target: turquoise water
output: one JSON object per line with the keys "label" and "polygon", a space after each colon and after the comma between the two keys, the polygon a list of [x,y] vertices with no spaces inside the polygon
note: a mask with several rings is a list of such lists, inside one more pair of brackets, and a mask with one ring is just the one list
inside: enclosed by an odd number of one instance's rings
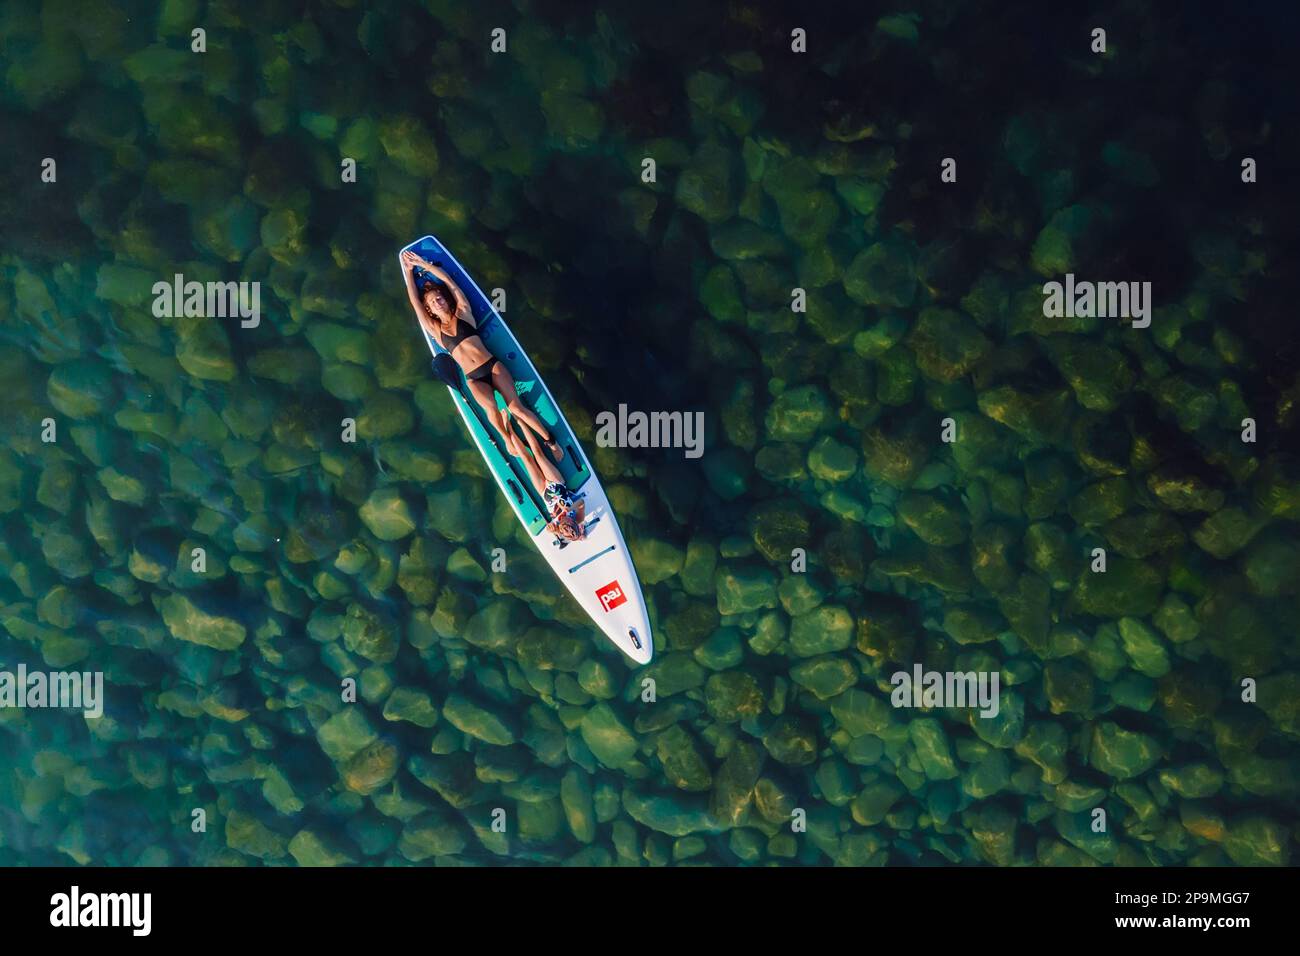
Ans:
{"label": "turquoise water", "polygon": [[[1289,863],[1296,838],[1300,512],[1291,209],[1278,167],[1295,149],[1287,84],[1271,84],[1284,54],[1248,24],[1206,24],[1141,5],[1108,16],[1108,52],[1089,50],[1091,18],[932,2],[853,10],[612,4],[587,14],[558,5],[50,1],[0,6],[0,159],[12,178],[0,198],[0,669],[103,673],[103,713],[0,707],[0,864],[1276,865]],[[438,235],[485,288],[506,290],[508,320],[565,411],[610,493],[650,605],[657,659],[634,669],[565,595],[495,488],[438,383],[401,288],[395,251],[425,232]],[[1152,324],[1043,315],[1042,284],[1070,273],[1083,280],[1152,282]],[[618,407],[705,413],[705,451],[596,447],[595,416]],[[893,708],[890,675],[914,668],[998,675],[998,716],[959,707]],[[156,315],[152,287],[180,273],[188,280],[259,282],[260,318]],[[1260,163],[1259,183],[1241,182],[1244,156]],[[792,27],[807,29],[807,53],[791,51]]]}

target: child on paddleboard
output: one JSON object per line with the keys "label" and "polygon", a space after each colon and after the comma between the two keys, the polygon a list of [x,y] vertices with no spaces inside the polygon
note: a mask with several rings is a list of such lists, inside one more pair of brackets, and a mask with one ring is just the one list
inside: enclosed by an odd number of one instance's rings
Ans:
{"label": "child on paddleboard", "polygon": [[524,434],[532,453],[520,456],[536,491],[545,501],[549,512],[547,528],[556,536],[569,541],[580,541],[586,536],[585,521],[585,502],[580,498],[575,498],[567,487],[559,470],[543,455],[536,438],[530,430],[525,430]]}
{"label": "child on paddleboard", "polygon": [[[423,328],[448,353],[464,372],[469,391],[502,437],[511,456],[526,457],[509,424],[508,416],[497,407],[495,394],[499,392],[506,402],[507,410],[530,431],[539,436],[556,462],[562,460],[564,453],[537,415],[520,400],[508,368],[492,355],[478,334],[478,326],[466,297],[444,269],[427,261],[408,249],[400,254],[408,297]],[[429,274],[421,278],[417,289],[415,274],[417,267]]]}

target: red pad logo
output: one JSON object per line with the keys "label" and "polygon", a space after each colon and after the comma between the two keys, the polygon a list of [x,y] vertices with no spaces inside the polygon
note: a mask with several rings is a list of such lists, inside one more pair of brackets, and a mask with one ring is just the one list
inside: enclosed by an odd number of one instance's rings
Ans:
{"label": "red pad logo", "polygon": [[627,598],[616,579],[595,592],[606,612],[610,611],[626,602]]}

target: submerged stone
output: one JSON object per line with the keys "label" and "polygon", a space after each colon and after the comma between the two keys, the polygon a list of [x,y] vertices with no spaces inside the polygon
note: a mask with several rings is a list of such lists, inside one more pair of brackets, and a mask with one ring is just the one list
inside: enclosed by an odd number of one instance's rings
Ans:
{"label": "submerged stone", "polygon": [[637,739],[616,712],[607,704],[602,702],[595,705],[586,712],[581,721],[580,730],[583,740],[602,764],[613,769],[619,769],[634,757],[638,748]]}
{"label": "submerged stone", "polygon": [[390,486],[377,489],[371,494],[359,511],[360,518],[370,532],[382,541],[394,541],[402,539],[415,530],[416,524],[409,506],[395,487]]}
{"label": "submerged stone", "polygon": [[1113,722],[1100,722],[1093,727],[1090,762],[1100,771],[1120,780],[1124,780],[1139,776],[1152,768],[1161,759],[1162,751],[1158,743],[1148,735],[1138,732],[1126,730]]}

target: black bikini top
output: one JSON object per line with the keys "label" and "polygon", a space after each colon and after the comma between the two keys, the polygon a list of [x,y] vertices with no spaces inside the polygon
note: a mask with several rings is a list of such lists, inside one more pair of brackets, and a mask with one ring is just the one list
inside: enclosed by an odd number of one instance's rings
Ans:
{"label": "black bikini top", "polygon": [[457,316],[453,316],[455,331],[451,336],[443,333],[440,321],[434,318],[434,325],[438,330],[438,335],[441,345],[446,351],[451,352],[463,341],[478,334],[477,328],[462,320]]}

